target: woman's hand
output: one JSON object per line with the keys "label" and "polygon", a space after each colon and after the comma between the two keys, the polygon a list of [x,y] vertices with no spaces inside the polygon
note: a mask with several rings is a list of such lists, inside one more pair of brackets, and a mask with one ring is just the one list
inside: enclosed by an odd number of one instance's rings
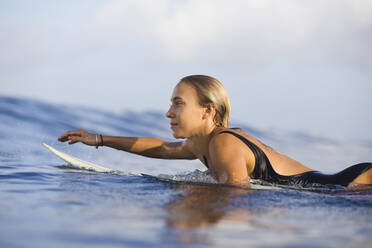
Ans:
{"label": "woman's hand", "polygon": [[65,142],[69,140],[70,141],[69,144],[73,144],[79,142],[81,142],[87,145],[94,146],[98,145],[97,144],[96,134],[92,134],[83,130],[75,130],[73,131],[69,131],[61,135],[58,139],[61,142]]}

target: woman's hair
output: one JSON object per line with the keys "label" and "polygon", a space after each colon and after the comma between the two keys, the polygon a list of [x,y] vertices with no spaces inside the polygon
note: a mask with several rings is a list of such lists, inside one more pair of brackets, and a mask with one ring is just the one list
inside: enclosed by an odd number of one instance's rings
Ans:
{"label": "woman's hair", "polygon": [[214,78],[209,76],[203,75],[191,75],[185,77],[180,80],[180,83],[185,83],[195,88],[198,96],[199,103],[201,106],[205,106],[211,103],[215,106],[216,114],[214,117],[214,121],[217,126],[228,128],[229,127],[230,105],[230,101],[226,90],[221,82]]}

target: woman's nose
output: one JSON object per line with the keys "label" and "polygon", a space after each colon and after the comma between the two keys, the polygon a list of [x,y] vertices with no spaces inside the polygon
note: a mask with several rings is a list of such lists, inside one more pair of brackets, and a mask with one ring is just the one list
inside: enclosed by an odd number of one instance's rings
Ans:
{"label": "woman's nose", "polygon": [[173,116],[173,114],[171,112],[171,108],[169,108],[169,109],[166,113],[166,117],[168,118],[172,118]]}

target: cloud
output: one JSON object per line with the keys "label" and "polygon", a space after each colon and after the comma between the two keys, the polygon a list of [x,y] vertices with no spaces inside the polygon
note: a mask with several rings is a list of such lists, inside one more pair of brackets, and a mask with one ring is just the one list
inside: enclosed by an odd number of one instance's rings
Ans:
{"label": "cloud", "polygon": [[363,51],[372,47],[371,42],[367,42],[366,31],[371,33],[372,19],[372,2],[360,0],[354,1],[343,0],[333,1],[298,1],[294,0],[284,1],[267,0],[257,1],[236,0],[228,2],[224,1],[208,0],[200,1],[196,0],[182,1],[163,0],[157,1],[121,1],[115,0],[105,5],[98,14],[97,22],[101,27],[120,33],[124,37],[132,36],[157,40],[170,59],[179,60],[190,60],[196,57],[205,50],[213,52],[211,56],[223,57],[227,54],[239,57],[252,57],[256,61],[269,58],[276,55],[297,52],[305,47],[317,44],[332,53],[336,54],[340,52],[345,56],[352,56],[342,46],[355,44],[358,48],[353,49],[357,56],[366,59]]}
{"label": "cloud", "polygon": [[73,6],[79,11],[73,12],[69,6],[61,4],[53,8],[44,3],[46,11],[52,9],[50,15],[41,9],[35,10],[35,14],[30,13],[15,17],[3,16],[0,28],[3,34],[0,40],[0,48],[3,55],[0,61],[1,65],[15,65],[19,64],[32,65],[40,63],[50,63],[51,60],[81,56],[102,52],[115,53],[132,44],[139,50],[147,49],[156,56],[164,56],[167,60],[177,62],[199,60],[208,57],[212,61],[242,62],[251,66],[270,63],[274,58],[282,56],[300,56],[315,52],[336,60],[350,60],[357,65],[368,70],[372,69],[372,58],[366,51],[372,50],[372,2],[361,0],[302,1],[290,0],[285,1],[267,0],[256,1],[238,0],[228,2],[217,0],[159,0],[155,1],[147,0],[114,0],[95,3],[86,11],[81,10],[88,8],[83,4]]}

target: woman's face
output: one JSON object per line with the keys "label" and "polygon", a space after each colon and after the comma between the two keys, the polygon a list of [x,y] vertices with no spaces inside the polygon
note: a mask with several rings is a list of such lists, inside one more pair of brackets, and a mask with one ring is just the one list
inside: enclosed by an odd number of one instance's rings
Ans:
{"label": "woman's face", "polygon": [[205,124],[205,118],[203,117],[205,112],[205,108],[199,105],[196,90],[191,86],[185,83],[180,82],[175,88],[172,95],[171,101],[171,105],[167,113],[166,112],[166,117],[170,118],[170,127],[173,132],[173,136],[176,138],[188,138],[199,134]]}

